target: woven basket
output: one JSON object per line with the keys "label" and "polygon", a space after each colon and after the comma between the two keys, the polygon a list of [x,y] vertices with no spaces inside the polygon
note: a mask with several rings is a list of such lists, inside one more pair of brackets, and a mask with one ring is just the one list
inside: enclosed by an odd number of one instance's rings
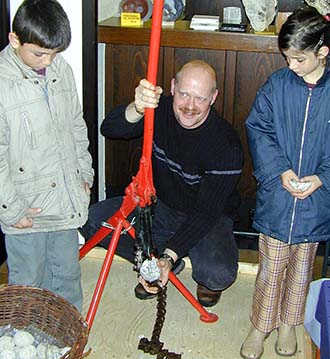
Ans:
{"label": "woven basket", "polygon": [[57,340],[60,346],[66,346],[71,347],[70,351],[64,355],[61,359],[78,359],[86,356],[83,351],[88,339],[88,326],[76,308],[62,297],[56,295],[48,290],[25,286],[14,285],[11,285],[0,288],[0,326],[10,325],[17,329],[21,329],[32,326]]}

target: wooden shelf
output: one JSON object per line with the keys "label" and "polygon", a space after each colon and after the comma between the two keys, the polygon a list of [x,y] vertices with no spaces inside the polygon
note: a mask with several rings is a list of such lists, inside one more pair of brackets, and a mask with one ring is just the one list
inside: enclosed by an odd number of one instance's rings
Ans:
{"label": "wooden shelf", "polygon": [[[198,31],[189,29],[190,21],[176,21],[174,27],[163,27],[161,37],[161,46],[166,47],[205,49],[217,50],[236,51],[271,53],[279,53],[276,35],[264,35],[249,33],[231,33],[216,31]],[[150,40],[151,21],[145,22],[142,27],[120,27],[120,18],[111,18],[99,23],[98,29],[98,42],[102,43],[134,45],[148,45]]]}

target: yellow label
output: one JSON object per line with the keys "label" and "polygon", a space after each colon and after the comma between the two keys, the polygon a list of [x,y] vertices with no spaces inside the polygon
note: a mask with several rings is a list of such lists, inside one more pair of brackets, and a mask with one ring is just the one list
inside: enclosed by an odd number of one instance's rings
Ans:
{"label": "yellow label", "polygon": [[128,13],[122,12],[121,15],[121,26],[141,26],[141,14],[139,13]]}

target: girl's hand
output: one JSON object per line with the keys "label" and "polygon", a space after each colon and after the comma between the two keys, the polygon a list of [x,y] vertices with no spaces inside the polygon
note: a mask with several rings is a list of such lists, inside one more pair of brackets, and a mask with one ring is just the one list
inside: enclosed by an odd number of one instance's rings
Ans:
{"label": "girl's hand", "polygon": [[[294,197],[300,199],[304,199],[308,197],[309,196],[320,187],[322,186],[322,182],[321,181],[317,175],[307,176],[299,179],[295,173],[291,170],[287,170],[289,171],[284,172],[281,176],[283,188],[284,188]],[[293,185],[289,182],[293,180],[302,183],[310,183],[310,186],[307,187],[306,190],[297,190],[295,187],[294,189]]]}
{"label": "girl's hand", "polygon": [[296,194],[293,196],[299,199],[304,199],[311,195],[312,193],[322,186],[322,182],[317,175],[313,175],[311,176],[307,176],[300,179],[300,182],[307,182],[311,183],[310,187],[308,188],[304,191],[300,191]]}

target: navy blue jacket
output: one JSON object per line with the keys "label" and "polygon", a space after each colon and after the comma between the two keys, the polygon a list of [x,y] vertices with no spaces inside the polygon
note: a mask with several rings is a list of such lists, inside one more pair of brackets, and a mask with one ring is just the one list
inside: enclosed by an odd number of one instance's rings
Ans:
{"label": "navy blue jacket", "polygon": [[[265,84],[258,92],[252,109],[246,123],[249,145],[254,167],[254,175],[257,181],[257,200],[253,227],[262,233],[291,244],[306,242],[316,242],[330,239],[330,72],[328,67],[322,77],[314,88],[309,87],[303,80],[287,67],[272,74]],[[283,188],[280,175],[289,169],[293,170],[299,178],[316,174],[324,184],[305,200],[294,199],[288,191]]]}

